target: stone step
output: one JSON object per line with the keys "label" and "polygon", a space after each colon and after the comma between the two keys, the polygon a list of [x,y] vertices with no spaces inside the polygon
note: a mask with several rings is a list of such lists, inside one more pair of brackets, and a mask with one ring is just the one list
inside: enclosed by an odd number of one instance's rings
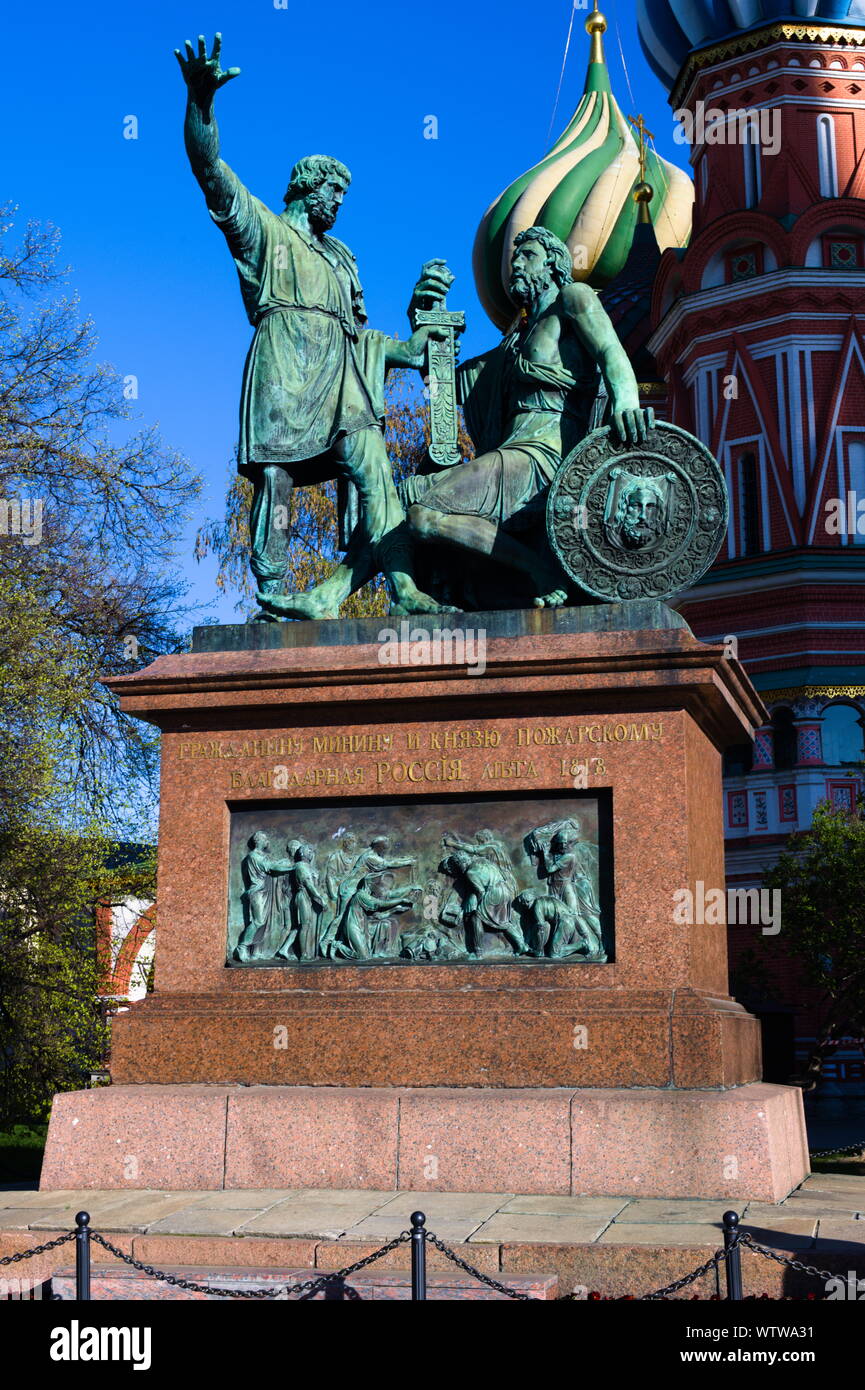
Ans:
{"label": "stone step", "polygon": [[[91,1296],[94,1301],[127,1301],[168,1300],[229,1301],[229,1292],[209,1294],[183,1289],[157,1280],[131,1268],[101,1269],[93,1268],[91,1274]],[[164,1271],[174,1277],[224,1290],[268,1291],[279,1285],[305,1282],[325,1272],[309,1268],[279,1269],[259,1269],[236,1266],[175,1266]],[[370,1268],[351,1276],[343,1284],[333,1283],[328,1290],[314,1294],[316,1300],[330,1301],[411,1300],[411,1274],[407,1271]],[[427,1277],[427,1296],[429,1301],[469,1301],[506,1300],[507,1296],[456,1270],[453,1274],[430,1273]],[[538,1300],[555,1300],[558,1296],[558,1278],[552,1274],[501,1274],[498,1280],[509,1288]],[[51,1276],[52,1293],[64,1300],[75,1300],[75,1275],[73,1269],[63,1269]]]}

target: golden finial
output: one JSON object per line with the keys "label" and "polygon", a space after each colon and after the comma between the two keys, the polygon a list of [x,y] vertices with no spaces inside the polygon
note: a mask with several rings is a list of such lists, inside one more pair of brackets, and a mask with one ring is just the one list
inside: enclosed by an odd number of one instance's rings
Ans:
{"label": "golden finial", "polygon": [[594,0],[593,8],[585,23],[585,28],[591,39],[590,62],[604,64],[602,37],[607,27],[607,21],[597,8],[597,0]]}
{"label": "golden finial", "polygon": [[641,184],[645,184],[647,139],[654,139],[653,133],[646,128],[642,115],[635,117],[627,117],[628,121],[635,129],[637,136],[640,177]]}
{"label": "golden finial", "polygon": [[651,221],[649,205],[654,195],[654,190],[651,184],[643,180],[637,183],[633,191],[633,196],[638,206],[637,220],[641,223],[646,223]]}
{"label": "golden finial", "polygon": [[629,122],[634,128],[637,134],[639,165],[639,180],[633,190],[633,196],[638,205],[638,221],[643,223],[650,222],[649,205],[654,195],[653,186],[646,181],[647,138],[653,139],[653,133],[646,128],[642,115],[627,118]]}

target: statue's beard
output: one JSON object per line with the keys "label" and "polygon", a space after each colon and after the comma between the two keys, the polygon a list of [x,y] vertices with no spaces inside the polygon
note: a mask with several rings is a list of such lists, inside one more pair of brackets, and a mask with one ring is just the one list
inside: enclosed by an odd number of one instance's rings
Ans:
{"label": "statue's beard", "polygon": [[523,270],[512,273],[509,288],[511,298],[520,307],[526,306],[531,307],[551,285],[551,279],[548,274],[541,272],[534,274]]}
{"label": "statue's beard", "polygon": [[632,521],[624,520],[621,527],[622,542],[629,548],[634,549],[642,548],[651,543],[657,537],[657,528],[646,521]]}
{"label": "statue's beard", "polygon": [[333,205],[326,202],[316,193],[311,193],[306,199],[306,209],[310,224],[315,231],[319,233],[326,232],[334,225],[338,211]]}

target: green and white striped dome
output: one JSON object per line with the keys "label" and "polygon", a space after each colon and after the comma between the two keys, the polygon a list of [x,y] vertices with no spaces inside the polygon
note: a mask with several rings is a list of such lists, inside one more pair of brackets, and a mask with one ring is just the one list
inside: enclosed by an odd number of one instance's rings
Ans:
{"label": "green and white striped dome", "polygon": [[[601,40],[607,21],[594,9],[585,23],[593,43],[583,96],[567,128],[542,160],[514,182],[490,205],[478,229],[473,250],[473,267],[479,297],[490,318],[504,331],[513,321],[517,311],[506,291],[515,236],[530,226],[543,225],[564,241],[572,252],[575,278],[601,288],[620,272],[629,253],[639,210],[632,193],[640,180],[640,152],[630,128],[613,96]],[[660,249],[685,246],[690,233],[694,192],[690,176],[649,149],[646,153],[645,177],[655,190],[649,211]]]}

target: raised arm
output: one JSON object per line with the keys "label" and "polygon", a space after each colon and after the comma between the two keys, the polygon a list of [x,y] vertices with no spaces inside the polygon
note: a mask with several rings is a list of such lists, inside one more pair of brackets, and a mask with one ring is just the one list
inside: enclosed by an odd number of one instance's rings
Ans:
{"label": "raised arm", "polygon": [[562,300],[567,314],[579,337],[595,359],[603,375],[611,402],[613,426],[622,440],[637,443],[645,440],[646,430],[654,424],[653,411],[640,409],[638,384],[631,364],[608,316],[595,292],[580,281],[566,286],[562,292]]}
{"label": "raised arm", "polygon": [[226,213],[233,194],[233,177],[220,158],[219,135],[213,107],[216,91],[241,72],[236,67],[223,71],[220,63],[221,35],[216,33],[211,54],[207,56],[204,36],[199,36],[197,56],[189,39],[185,41],[186,56],[175,50],[188,92],[184,129],[185,145],[192,169],[205,195],[209,207],[218,213]]}

